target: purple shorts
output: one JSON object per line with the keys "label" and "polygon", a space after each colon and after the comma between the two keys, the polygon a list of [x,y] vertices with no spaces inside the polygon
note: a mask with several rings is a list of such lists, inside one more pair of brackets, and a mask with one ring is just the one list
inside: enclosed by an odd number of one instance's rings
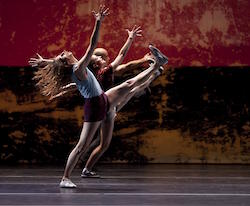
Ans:
{"label": "purple shorts", "polygon": [[95,97],[89,98],[85,98],[84,111],[84,122],[95,122],[100,121],[104,119],[107,113],[109,108],[109,104],[107,96],[104,92],[100,95]]}

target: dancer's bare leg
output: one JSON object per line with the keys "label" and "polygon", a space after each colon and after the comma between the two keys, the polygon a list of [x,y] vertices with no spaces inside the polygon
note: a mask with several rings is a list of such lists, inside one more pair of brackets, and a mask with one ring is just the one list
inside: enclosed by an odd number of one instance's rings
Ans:
{"label": "dancer's bare leg", "polygon": [[83,153],[80,158],[80,161],[83,162],[84,162],[85,158],[86,158],[87,154],[91,154],[91,153],[100,143],[100,126],[97,131],[97,134],[94,136],[92,141],[85,151]]}
{"label": "dancer's bare leg", "polygon": [[97,121],[99,122],[84,122],[80,138],[76,146],[72,151],[69,156],[67,162],[65,169],[64,174],[62,179],[69,179],[73,169],[75,166],[81,155],[86,149],[87,147],[90,143],[96,131],[101,123],[101,121]]}
{"label": "dancer's bare leg", "polygon": [[[107,114],[106,118],[102,121],[101,125],[100,140],[100,144],[94,149],[89,158],[85,166],[85,170],[86,169],[89,171],[91,171],[94,165],[108,148],[110,144],[112,137],[113,130],[114,124],[115,115],[116,113],[114,109]],[[82,175],[84,175],[83,173]]]}
{"label": "dancer's bare leg", "polygon": [[105,93],[107,96],[110,103],[110,109],[113,110],[113,108],[117,106],[134,88],[142,84],[147,81],[154,72],[155,71],[159,68],[159,66],[157,62],[155,62],[147,69],[140,73],[136,76],[115,87],[112,88],[105,92]]}
{"label": "dancer's bare leg", "polygon": [[136,87],[132,90],[130,92],[127,96],[125,96],[123,100],[117,105],[116,110],[118,112],[126,105],[128,101],[138,93],[139,93],[144,90],[159,76],[160,76],[161,73],[158,70],[154,72],[147,81],[140,85]]}

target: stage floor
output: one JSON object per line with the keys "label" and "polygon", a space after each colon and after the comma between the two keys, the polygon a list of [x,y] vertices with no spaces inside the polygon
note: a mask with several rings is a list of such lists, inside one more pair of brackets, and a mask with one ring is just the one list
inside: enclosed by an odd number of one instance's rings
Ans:
{"label": "stage floor", "polygon": [[58,187],[63,171],[63,167],[19,167],[0,167],[0,205],[102,205],[141,205],[145,206],[168,205],[174,206],[175,205],[217,205],[221,206],[226,205],[250,205],[250,166],[232,165],[210,165],[206,166],[198,165],[180,165],[154,164],[145,166],[112,164],[113,165],[99,165],[97,169],[102,178],[81,178],[79,169],[74,170],[72,178],[73,182],[77,184],[79,188],[73,189],[62,189]]}

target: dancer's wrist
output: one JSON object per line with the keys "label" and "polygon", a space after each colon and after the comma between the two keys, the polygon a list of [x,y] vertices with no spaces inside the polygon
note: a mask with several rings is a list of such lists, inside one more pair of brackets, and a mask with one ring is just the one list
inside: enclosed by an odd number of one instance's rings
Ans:
{"label": "dancer's wrist", "polygon": [[132,40],[135,38],[133,36],[128,36],[130,37],[127,39]]}

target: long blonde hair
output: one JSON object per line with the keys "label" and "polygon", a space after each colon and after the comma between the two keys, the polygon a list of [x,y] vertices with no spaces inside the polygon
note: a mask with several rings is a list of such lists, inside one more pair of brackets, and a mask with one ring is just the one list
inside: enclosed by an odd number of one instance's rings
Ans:
{"label": "long blonde hair", "polygon": [[53,59],[53,62],[47,62],[45,66],[39,67],[38,68],[34,73],[33,81],[34,80],[36,81],[36,85],[40,91],[42,95],[47,96],[51,98],[56,95],[62,92],[64,86],[71,82],[71,76],[72,70],[69,68],[72,68],[72,65],[68,65],[67,62],[62,59]]}

